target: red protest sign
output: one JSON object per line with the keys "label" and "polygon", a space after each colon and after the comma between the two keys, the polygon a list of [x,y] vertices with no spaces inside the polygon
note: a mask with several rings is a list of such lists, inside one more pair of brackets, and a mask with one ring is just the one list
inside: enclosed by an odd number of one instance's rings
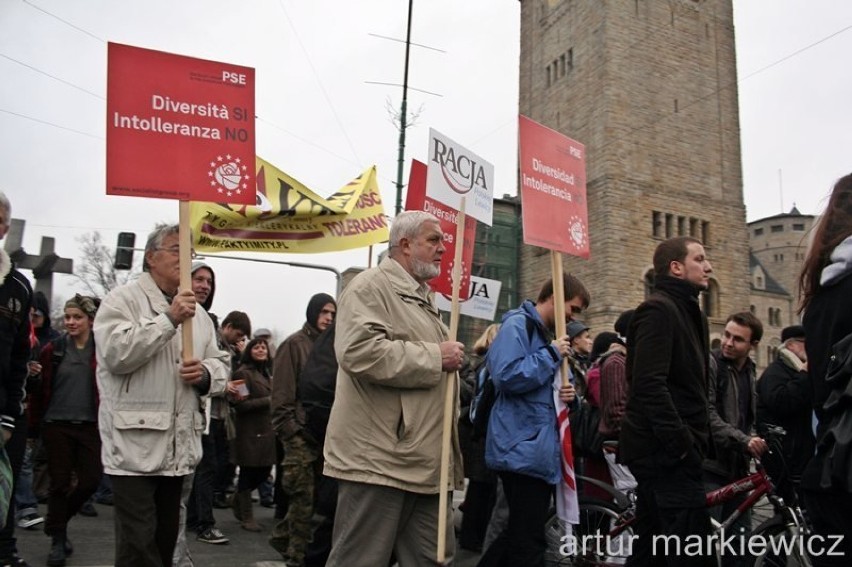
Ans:
{"label": "red protest sign", "polygon": [[524,116],[519,116],[519,161],[523,224],[523,238],[525,243],[589,259],[589,241],[586,192],[585,149],[583,145]]}
{"label": "red protest sign", "polygon": [[108,44],[107,125],[107,194],[255,205],[255,158],[254,69],[113,43]]}
{"label": "red protest sign", "polygon": [[[450,207],[426,196],[427,164],[412,159],[412,163],[406,199],[406,210],[420,210],[433,214],[439,219],[444,237],[444,244],[446,248],[441,261],[441,272],[439,276],[429,281],[429,285],[434,291],[448,296],[452,296],[452,270],[455,254],[455,240],[457,229],[456,219],[459,212]],[[464,231],[464,247],[462,251],[462,273],[459,291],[459,299],[468,299],[470,292],[470,280],[474,246],[476,234],[476,220],[466,215]]]}

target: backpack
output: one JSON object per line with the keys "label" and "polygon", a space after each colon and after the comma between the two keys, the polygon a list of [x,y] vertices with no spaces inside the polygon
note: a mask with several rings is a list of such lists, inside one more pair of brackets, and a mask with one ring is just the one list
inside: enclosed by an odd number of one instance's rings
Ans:
{"label": "backpack", "polygon": [[831,488],[852,492],[852,334],[850,334],[832,346],[831,353],[825,376],[825,382],[831,388],[829,396],[823,406],[823,419],[827,424],[817,442],[817,455],[823,457],[820,483],[823,488]]}
{"label": "backpack", "polygon": [[478,368],[476,372],[475,394],[470,404],[469,415],[473,430],[472,437],[475,440],[481,439],[486,435],[488,422],[493,405],[496,398],[496,390],[484,360]]}
{"label": "backpack", "polygon": [[600,408],[591,404],[583,398],[575,409],[571,410],[569,416],[570,429],[572,440],[572,449],[575,455],[591,457],[602,457],[603,445],[605,438],[600,431],[601,414]]}
{"label": "backpack", "polygon": [[[470,404],[469,417],[473,428],[472,439],[477,440],[485,437],[492,408],[497,396],[497,392],[484,359],[476,371],[476,383],[475,392]],[[536,323],[528,317],[524,317],[528,340],[531,342]]]}

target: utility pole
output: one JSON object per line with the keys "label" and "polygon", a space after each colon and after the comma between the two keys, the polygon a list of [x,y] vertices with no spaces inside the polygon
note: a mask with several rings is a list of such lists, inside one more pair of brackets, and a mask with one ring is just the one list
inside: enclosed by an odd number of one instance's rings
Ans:
{"label": "utility pole", "polygon": [[409,0],[408,11],[404,69],[403,95],[402,98],[400,118],[400,129],[398,153],[398,165],[396,186],[397,190],[396,194],[395,215],[399,215],[402,209],[403,172],[404,166],[405,140],[407,123],[407,102],[409,58],[411,39],[413,0]]}
{"label": "utility pole", "polygon": [[42,237],[40,253],[36,255],[26,253],[22,246],[25,221],[20,219],[11,219],[10,228],[3,246],[18,269],[28,269],[32,271],[36,283],[34,291],[41,291],[50,303],[52,298],[53,273],[73,274],[73,260],[59,257],[55,252],[55,239],[51,237]]}

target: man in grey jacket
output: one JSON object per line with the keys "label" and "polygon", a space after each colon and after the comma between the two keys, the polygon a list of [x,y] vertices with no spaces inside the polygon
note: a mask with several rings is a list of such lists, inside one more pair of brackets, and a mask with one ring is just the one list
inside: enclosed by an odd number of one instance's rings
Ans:
{"label": "man in grey jacket", "polygon": [[[709,368],[708,409],[713,446],[712,456],[704,460],[704,482],[707,490],[714,490],[745,476],[749,470],[749,456],[760,456],[767,448],[766,442],[754,434],[756,400],[755,387],[755,365],[749,356],[752,348],[756,348],[763,335],[763,325],[749,310],[729,315],[724,329],[720,350],[711,353]],[[719,507],[711,509],[711,514],[718,522],[728,517],[745,498],[745,493]],[[750,531],[751,515],[748,509],[732,527],[734,531]],[[743,558],[723,554],[723,565],[730,566],[742,564]]]}
{"label": "man in grey jacket", "polygon": [[[104,472],[112,477],[114,492],[116,545],[115,566],[141,565],[170,566],[178,529],[180,496],[183,477],[192,473],[201,456],[201,436],[205,421],[201,411],[203,396],[224,390],[229,368],[227,354],[218,348],[213,324],[206,312],[197,308],[192,289],[179,290],[180,270],[177,225],[159,225],[148,238],[142,275],[136,280],[114,290],[104,299],[94,323],[97,351],[97,382],[100,395],[99,424]],[[179,326],[190,323],[193,328],[193,359],[183,360]]]}

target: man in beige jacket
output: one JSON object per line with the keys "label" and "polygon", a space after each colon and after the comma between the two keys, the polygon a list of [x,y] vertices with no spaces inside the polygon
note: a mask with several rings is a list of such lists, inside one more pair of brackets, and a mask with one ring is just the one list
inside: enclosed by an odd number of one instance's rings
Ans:
{"label": "man in beige jacket", "polygon": [[[453,418],[452,485],[439,486],[443,411],[448,374],[462,367],[463,344],[447,340],[447,329],[440,319],[426,282],[440,274],[440,259],[445,250],[439,222],[433,215],[418,211],[399,214],[391,227],[389,255],[379,266],[359,274],[345,289],[339,302],[335,348],[339,364],[335,403],[332,408],[324,449],[326,475],[340,481],[332,549],[327,566],[368,567],[387,565],[393,552],[401,565],[424,565],[436,562],[439,491],[461,488],[463,477],[456,422]],[[455,547],[451,509],[447,512],[447,564],[451,564]]]}

